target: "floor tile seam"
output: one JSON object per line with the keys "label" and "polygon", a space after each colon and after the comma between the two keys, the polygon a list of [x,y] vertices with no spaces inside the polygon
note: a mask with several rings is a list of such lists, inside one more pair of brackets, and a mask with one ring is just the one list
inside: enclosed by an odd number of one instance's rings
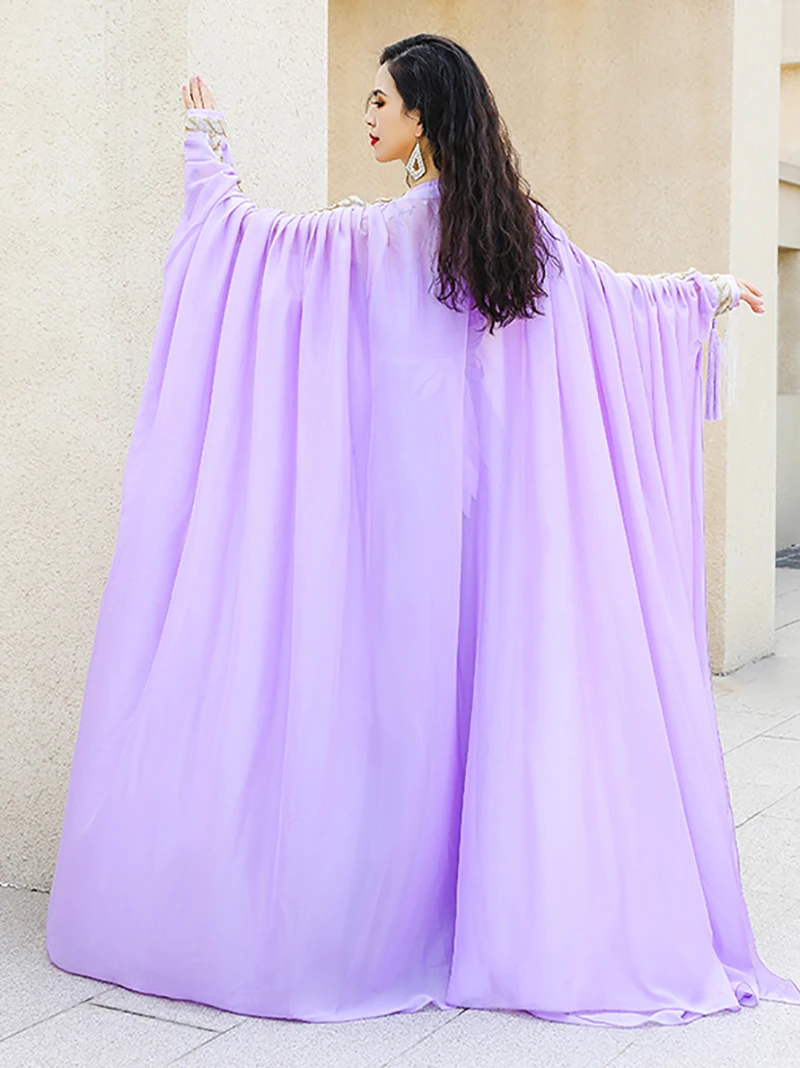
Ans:
{"label": "floor tile seam", "polygon": [[152,1014],[147,1012],[110,1005],[90,999],[87,1003],[94,1007],[107,1010],[165,1023],[174,1024],[183,1027],[188,1027],[199,1031],[212,1033],[216,1035],[227,1033],[243,1021],[239,1021],[222,1030],[205,1025],[190,1023]]}
{"label": "floor tile seam", "polygon": [[771,735],[767,732],[777,729],[796,717],[794,715],[788,719],[772,725],[740,742],[728,749],[725,753],[730,753],[757,739],[766,737],[771,740],[777,740],[800,741],[800,739],[794,738],[784,738],[783,736]]}
{"label": "floor tile seam", "polygon": [[719,694],[714,693],[715,706],[718,710],[727,711],[737,711],[746,712],[753,715],[768,716],[780,714],[785,714],[790,718],[800,715],[800,707],[793,705],[770,708],[761,704],[756,707],[749,705],[730,705],[726,703],[732,700],[739,701],[749,700],[746,696],[731,693]]}
{"label": "floor tile seam", "polygon": [[391,1065],[396,1065],[401,1057],[403,1057],[426,1041],[445,1027],[459,1019],[462,1015],[470,1010],[465,1006],[419,1039],[417,1039],[408,1046],[390,1057],[390,1059],[381,1063],[377,1068],[390,1068]]}
{"label": "floor tile seam", "polygon": [[212,1034],[209,1038],[181,1054],[176,1058],[168,1062],[165,1068],[171,1068],[171,1066],[178,1063],[196,1052],[200,1049],[219,1039],[230,1032],[226,1031]]}
{"label": "floor tile seam", "polygon": [[796,787],[795,787],[786,794],[774,801],[772,801],[764,808],[740,821],[742,822],[735,823],[735,828],[737,832],[744,826],[752,820],[760,816],[765,814],[766,808],[783,800],[795,791]]}
{"label": "floor tile seam", "polygon": [[41,1017],[10,1034],[0,1038],[0,1046],[5,1042],[23,1033],[73,1010],[81,1005],[89,1003],[96,994],[92,994],[90,997],[81,999],[45,1016]]}
{"label": "floor tile seam", "polygon": [[616,1052],[612,1058],[604,1063],[600,1068],[608,1068],[629,1050],[638,1044],[639,1040],[638,1038],[632,1041],[622,1049]]}

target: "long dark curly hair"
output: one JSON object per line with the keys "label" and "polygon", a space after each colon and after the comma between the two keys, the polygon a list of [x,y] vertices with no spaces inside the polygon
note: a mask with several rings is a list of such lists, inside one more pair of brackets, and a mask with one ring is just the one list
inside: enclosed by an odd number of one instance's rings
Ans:
{"label": "long dark curly hair", "polygon": [[380,55],[380,65],[386,64],[408,113],[418,109],[425,134],[431,143],[433,162],[439,172],[439,238],[436,298],[449,307],[460,311],[462,299],[471,300],[491,332],[517,318],[544,314],[537,301],[548,294],[543,287],[548,259],[557,259],[548,246],[542,231],[550,233],[537,210],[545,206],[533,196],[519,169],[520,161],[490,88],[474,60],[464,48],[447,37],[419,33],[385,47]]}

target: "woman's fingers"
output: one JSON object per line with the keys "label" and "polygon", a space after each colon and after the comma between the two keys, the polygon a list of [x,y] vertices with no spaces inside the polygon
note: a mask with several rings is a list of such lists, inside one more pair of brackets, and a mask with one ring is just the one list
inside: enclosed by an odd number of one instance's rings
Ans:
{"label": "woman's fingers", "polygon": [[740,286],[741,287],[747,290],[755,296],[759,298],[763,298],[763,293],[759,290],[742,279],[737,278],[737,281]]}
{"label": "woman's fingers", "polygon": [[185,107],[215,110],[216,106],[213,95],[208,87],[199,76],[191,76],[188,85],[182,86],[183,99]]}
{"label": "woman's fingers", "polygon": [[199,91],[197,85],[197,80],[196,76],[190,76],[188,84],[188,88],[184,93],[184,98],[188,100],[187,107],[194,108],[198,108],[202,107]]}
{"label": "woman's fingers", "polygon": [[744,279],[738,278],[736,280],[740,288],[741,294],[741,299],[751,307],[754,312],[761,313],[765,311],[762,292],[749,284]]}
{"label": "woman's fingers", "polygon": [[213,110],[216,110],[216,103],[211,91],[202,78],[198,78],[198,82],[200,87],[203,101],[203,107]]}

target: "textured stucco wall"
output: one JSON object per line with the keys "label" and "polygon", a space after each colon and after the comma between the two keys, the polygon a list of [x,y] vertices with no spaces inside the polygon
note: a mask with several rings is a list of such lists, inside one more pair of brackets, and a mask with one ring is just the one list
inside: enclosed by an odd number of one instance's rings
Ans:
{"label": "textured stucco wall", "polygon": [[268,0],[256,4],[242,0],[188,0],[187,74],[198,73],[212,86],[217,103],[226,115],[232,154],[245,194],[259,206],[273,206],[293,211],[312,210],[326,205],[328,185],[328,23],[327,0]]}
{"label": "textured stucco wall", "polygon": [[728,232],[726,212],[709,213],[709,204],[728,203],[730,158],[731,0],[665,5],[658,0],[580,0],[576,2],[512,0],[499,9],[473,0],[461,3],[406,0],[377,9],[367,0],[333,0],[331,7],[330,175],[333,199],[355,192],[370,199],[404,192],[402,163],[376,164],[366,139],[362,110],[382,45],[418,31],[449,34],[468,48],[486,75],[522,160],[522,168],[534,192],[586,250],[623,270],[726,269]]}
{"label": "textured stucco wall", "polygon": [[717,546],[709,592],[714,607],[712,657],[727,671],[774,650],[774,583],[775,571],[777,343],[778,289],[777,258],[781,27],[781,0],[734,0],[730,228],[729,268],[764,291],[766,314],[757,317],[744,307],[737,312],[739,345],[738,388],[739,400],[722,424],[713,427],[715,451],[708,454],[715,467],[715,486],[721,491],[714,527],[714,542]]}
{"label": "textured stucco wall", "polygon": [[243,187],[256,202],[302,210],[325,203],[327,191],[327,12],[324,0],[253,4],[146,0],[107,0],[101,5],[7,0],[0,11],[5,107],[5,150],[3,155],[4,239],[0,245],[0,494],[0,556],[3,576],[0,603],[0,883],[41,888],[50,886],[85,678],[102,592],[114,548],[123,466],[159,311],[164,257],[183,203],[183,106],[180,87],[190,72],[204,74],[226,110]]}

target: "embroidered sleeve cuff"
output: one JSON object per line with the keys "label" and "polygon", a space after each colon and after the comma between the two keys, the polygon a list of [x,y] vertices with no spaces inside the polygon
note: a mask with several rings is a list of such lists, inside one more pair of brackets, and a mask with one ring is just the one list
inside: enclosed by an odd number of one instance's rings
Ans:
{"label": "embroidered sleeve cuff", "polygon": [[185,132],[200,132],[207,135],[210,147],[222,163],[226,162],[223,154],[221,145],[223,141],[228,142],[224,112],[217,110],[193,108],[187,108],[185,114]]}
{"label": "embroidered sleeve cuff", "polygon": [[717,286],[718,302],[715,314],[719,315],[736,307],[740,301],[740,290],[734,274],[722,273],[724,274],[712,274],[708,276]]}

